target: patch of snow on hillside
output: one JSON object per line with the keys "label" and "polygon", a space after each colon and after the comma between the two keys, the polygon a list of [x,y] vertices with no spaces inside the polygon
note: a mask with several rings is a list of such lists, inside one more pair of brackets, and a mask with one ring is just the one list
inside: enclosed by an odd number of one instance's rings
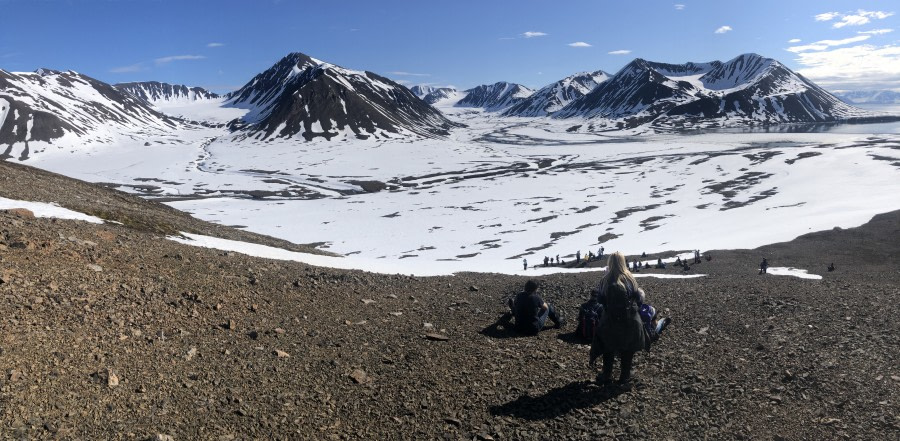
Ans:
{"label": "patch of snow on hillside", "polygon": [[767,274],[777,275],[784,276],[791,276],[806,279],[821,280],[822,276],[814,274],[810,274],[806,269],[801,269],[790,267],[769,267],[767,270]]}
{"label": "patch of snow on hillside", "polygon": [[48,203],[24,201],[16,200],[0,197],[0,209],[7,210],[9,209],[22,208],[29,210],[37,217],[73,220],[79,220],[87,222],[100,224],[105,223],[103,219],[67,209],[55,204]]}

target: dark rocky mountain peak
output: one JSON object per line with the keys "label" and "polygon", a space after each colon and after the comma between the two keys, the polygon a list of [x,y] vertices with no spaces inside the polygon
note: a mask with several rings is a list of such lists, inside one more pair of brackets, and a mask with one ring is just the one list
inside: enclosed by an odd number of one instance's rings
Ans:
{"label": "dark rocky mountain peak", "polygon": [[421,100],[407,88],[375,73],[351,70],[315,59],[301,53],[292,53],[255,77],[242,88],[228,95],[226,105],[251,109],[243,119],[250,134],[260,134],[264,137],[291,138],[297,136],[310,140],[320,137],[331,139],[342,132],[359,138],[388,137],[392,134],[408,133],[427,137],[442,136],[454,125],[438,111]]}
{"label": "dark rocky mountain peak", "polygon": [[532,90],[519,84],[505,82],[501,81],[493,84],[485,85],[481,85],[465,91],[466,96],[455,105],[461,107],[481,107],[488,111],[498,111],[519,103],[532,94]]}

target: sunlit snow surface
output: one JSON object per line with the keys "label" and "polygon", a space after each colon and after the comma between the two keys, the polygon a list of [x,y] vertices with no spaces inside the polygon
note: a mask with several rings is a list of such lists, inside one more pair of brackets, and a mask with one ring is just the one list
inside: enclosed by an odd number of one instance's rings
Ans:
{"label": "sunlit snow surface", "polygon": [[104,223],[102,219],[82,213],[67,209],[54,204],[16,200],[0,197],[0,210],[23,208],[32,212],[36,217],[65,219],[80,220],[92,223]]}
{"label": "sunlit snow surface", "polygon": [[[183,197],[168,204],[204,219],[302,243],[323,243],[323,249],[347,256],[340,260],[351,267],[397,273],[444,274],[462,271],[522,273],[522,258],[531,266],[541,263],[545,255],[571,261],[576,251],[597,253],[602,237],[605,250],[652,254],[669,250],[749,248],[789,240],[807,232],[862,225],[874,215],[900,208],[900,134],[888,134],[845,133],[713,133],[689,135],[643,135],[639,132],[595,134],[566,130],[585,121],[496,117],[476,110],[445,107],[451,118],[469,127],[453,130],[448,140],[357,140],[350,135],[328,141],[239,139],[224,128],[186,127],[164,138],[112,145],[90,145],[69,149],[48,149],[27,163],[88,181],[118,184],[122,190],[157,196]],[[371,193],[362,192],[372,180],[387,184],[389,189]],[[219,121],[231,116],[206,107],[194,117],[221,115]],[[191,118],[189,105],[178,112]],[[540,274],[542,270],[529,269],[525,274]]]}
{"label": "sunlit snow surface", "polygon": [[804,269],[799,269],[791,267],[769,267],[767,270],[767,274],[786,276],[792,276],[805,279],[809,279],[818,280],[822,279],[822,276],[808,273],[808,271]]}

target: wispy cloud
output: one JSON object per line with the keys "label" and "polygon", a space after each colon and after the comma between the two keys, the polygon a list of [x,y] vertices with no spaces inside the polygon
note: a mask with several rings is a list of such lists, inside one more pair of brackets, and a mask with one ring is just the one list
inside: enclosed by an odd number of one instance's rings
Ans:
{"label": "wispy cloud", "polygon": [[826,88],[847,90],[858,89],[900,89],[900,45],[885,45],[887,46],[860,45],[823,51],[811,51],[797,54],[796,62],[803,66],[798,72]]}
{"label": "wispy cloud", "polygon": [[858,26],[870,23],[872,19],[876,19],[881,20],[894,15],[894,12],[876,11],[870,11],[859,9],[856,11],[848,14],[836,12],[828,12],[815,15],[814,18],[817,21],[831,21],[839,18],[839,20],[832,24],[832,28],[842,28],[846,26]]}
{"label": "wispy cloud", "polygon": [[875,29],[877,30],[863,31],[859,31],[856,33],[861,34],[879,35],[888,33],[893,32],[893,29]]}
{"label": "wispy cloud", "polygon": [[613,55],[624,55],[628,54],[632,52],[631,50],[627,50],[621,49],[623,50],[616,50],[608,52],[608,54]]}
{"label": "wispy cloud", "polygon": [[727,25],[723,26],[722,26],[715,30],[715,33],[718,34],[723,34],[725,33],[733,30],[734,29]]}
{"label": "wispy cloud", "polygon": [[805,45],[788,47],[786,51],[797,53],[813,51],[822,51],[828,49],[829,47],[840,46],[864,41],[872,37],[869,35],[859,35],[857,36],[839,40],[822,40]]}
{"label": "wispy cloud", "polygon": [[803,40],[795,38],[790,40],[789,39],[788,43],[798,43],[802,41]]}
{"label": "wispy cloud", "polygon": [[212,43],[208,43],[206,46],[210,48],[221,47],[225,46],[225,44],[217,42],[210,42]]}
{"label": "wispy cloud", "polygon": [[129,73],[142,71],[147,69],[145,63],[141,62],[142,63],[137,63],[130,65],[117,67],[110,69],[110,73]]}
{"label": "wispy cloud", "polygon": [[829,21],[834,19],[835,18],[840,16],[841,14],[837,12],[828,12],[824,13],[818,14],[814,16],[815,21]]}
{"label": "wispy cloud", "polygon": [[389,71],[388,74],[396,75],[401,76],[425,77],[427,77],[432,75],[425,73],[414,73],[403,71]]}
{"label": "wispy cloud", "polygon": [[592,47],[592,45],[588,43],[582,41],[578,41],[578,42],[569,43],[568,46],[573,47],[581,48]]}
{"label": "wispy cloud", "polygon": [[674,9],[679,10],[683,10],[685,7],[685,5],[683,4],[674,4]]}
{"label": "wispy cloud", "polygon": [[160,65],[164,65],[170,63],[174,61],[191,60],[205,59],[207,57],[200,55],[177,55],[173,56],[169,56],[154,59],[154,63],[159,66]]}
{"label": "wispy cloud", "polygon": [[521,34],[523,37],[528,38],[539,37],[548,35],[547,33],[536,31],[528,31]]}

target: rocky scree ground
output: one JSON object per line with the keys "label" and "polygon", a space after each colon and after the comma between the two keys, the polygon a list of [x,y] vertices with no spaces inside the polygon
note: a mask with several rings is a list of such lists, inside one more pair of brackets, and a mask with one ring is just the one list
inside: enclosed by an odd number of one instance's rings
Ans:
{"label": "rocky scree ground", "polygon": [[[266,240],[204,223],[151,202],[28,168],[1,164],[0,197],[51,201],[88,212],[109,203],[134,220],[124,225],[33,218],[26,212],[0,212],[0,438],[23,439],[542,439],[892,439],[900,433],[900,372],[897,359],[900,211],[878,216],[861,228],[817,233],[757,250],[713,251],[714,260],[696,265],[690,271],[710,275],[700,279],[639,279],[654,306],[676,321],[652,351],[636,356],[637,383],[630,388],[599,388],[593,381],[597,371],[587,365],[588,347],[570,339],[577,308],[598,280],[598,274],[566,274],[542,277],[542,293],[571,319],[563,330],[546,330],[536,337],[519,337],[491,325],[503,310],[503,299],[520,289],[527,277],[475,274],[427,278],[326,269],[186,246],[164,239],[160,231],[143,226],[166,224],[230,238]],[[756,274],[756,265],[763,255],[775,266],[799,266],[824,275],[822,281]],[[838,271],[823,271],[833,259]]]}

